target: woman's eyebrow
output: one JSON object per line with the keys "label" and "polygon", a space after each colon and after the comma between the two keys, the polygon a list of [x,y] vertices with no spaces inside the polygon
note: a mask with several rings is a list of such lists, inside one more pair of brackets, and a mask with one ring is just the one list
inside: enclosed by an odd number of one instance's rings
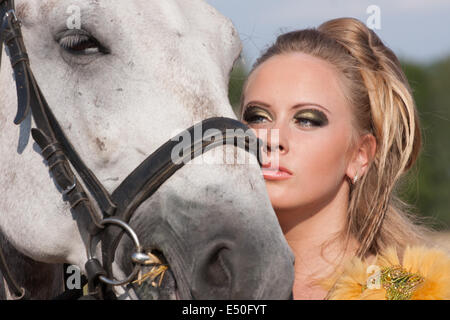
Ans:
{"label": "woman's eyebrow", "polygon": [[248,102],[244,105],[247,106],[248,106],[252,104],[257,104],[257,105],[269,108],[271,108],[270,104],[265,103],[260,101],[254,100]]}
{"label": "woman's eyebrow", "polygon": [[[315,106],[320,108],[324,110],[329,114],[331,114],[331,113],[328,108],[325,107],[319,104],[310,102],[301,102],[303,103],[298,103],[291,107],[291,111],[292,110],[306,106]],[[258,100],[252,100],[245,104],[246,108],[247,107],[250,105],[255,104],[259,106],[262,106],[267,108],[271,108],[271,105]]]}
{"label": "woman's eyebrow", "polygon": [[325,107],[321,105],[316,103],[307,102],[304,102],[296,104],[295,105],[291,107],[291,110],[299,108],[306,106],[315,106],[320,108],[326,111],[330,114],[332,114],[331,113],[328,108]]}

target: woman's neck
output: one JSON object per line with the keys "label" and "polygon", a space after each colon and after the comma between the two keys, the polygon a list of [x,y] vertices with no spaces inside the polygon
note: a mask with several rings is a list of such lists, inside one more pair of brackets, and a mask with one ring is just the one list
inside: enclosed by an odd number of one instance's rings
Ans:
{"label": "woman's neck", "polygon": [[295,268],[294,299],[323,299],[327,293],[320,285],[314,283],[315,279],[325,278],[331,274],[342,259],[349,256],[354,255],[356,248],[356,241],[349,241],[348,246],[346,246],[344,239],[336,236],[341,234],[346,225],[348,201],[348,185],[344,182],[339,191],[331,201],[315,208],[309,208],[305,207],[286,210],[280,210],[275,208],[282,230],[295,256]]}

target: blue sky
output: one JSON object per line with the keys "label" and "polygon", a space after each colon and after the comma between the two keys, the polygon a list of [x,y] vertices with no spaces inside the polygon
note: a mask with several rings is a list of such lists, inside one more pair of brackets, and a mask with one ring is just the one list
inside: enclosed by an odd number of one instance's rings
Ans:
{"label": "blue sky", "polygon": [[247,64],[253,64],[260,52],[275,40],[276,36],[283,32],[310,27],[315,27],[327,20],[344,16],[357,18],[366,23],[371,14],[365,12],[370,5],[377,5],[380,10],[380,23],[381,29],[375,31],[388,46],[401,58],[424,63],[429,63],[437,59],[450,55],[450,0],[325,0],[206,0],[223,14],[231,19],[236,27],[243,42],[245,59]]}

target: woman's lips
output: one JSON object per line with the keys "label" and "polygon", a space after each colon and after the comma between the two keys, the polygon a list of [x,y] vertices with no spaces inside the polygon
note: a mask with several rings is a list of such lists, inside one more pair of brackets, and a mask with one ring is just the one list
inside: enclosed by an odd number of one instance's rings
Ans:
{"label": "woman's lips", "polygon": [[289,170],[283,167],[272,168],[272,167],[266,165],[266,166],[263,165],[262,169],[263,175],[266,180],[282,180],[290,178],[292,174]]}

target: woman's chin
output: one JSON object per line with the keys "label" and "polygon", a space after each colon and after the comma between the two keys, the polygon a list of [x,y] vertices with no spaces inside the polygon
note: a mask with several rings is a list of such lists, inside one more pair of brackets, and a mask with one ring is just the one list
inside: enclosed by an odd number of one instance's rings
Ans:
{"label": "woman's chin", "polygon": [[282,188],[284,189],[276,188],[269,188],[267,189],[272,206],[275,211],[279,210],[282,211],[291,211],[295,208],[302,204],[296,199],[300,198],[296,195],[291,195],[288,188]]}

